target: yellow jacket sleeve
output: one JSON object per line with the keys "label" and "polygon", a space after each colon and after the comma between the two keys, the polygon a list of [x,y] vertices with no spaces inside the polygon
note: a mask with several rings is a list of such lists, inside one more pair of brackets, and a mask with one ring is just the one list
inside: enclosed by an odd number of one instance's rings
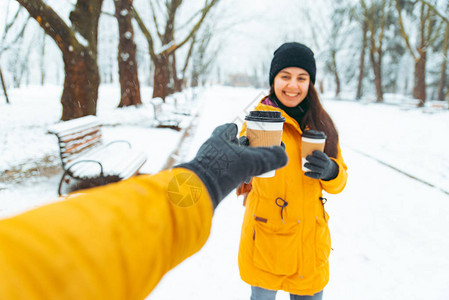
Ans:
{"label": "yellow jacket sleeve", "polygon": [[118,183],[83,191],[70,195],[61,201],[0,221],[0,299],[12,300],[17,299],[97,299],[143,299],[149,294],[165,273],[201,248],[209,236],[213,211],[212,204],[205,186],[193,172],[180,168],[151,175],[142,175]]}
{"label": "yellow jacket sleeve", "polygon": [[333,160],[337,163],[339,170],[337,176],[333,179],[328,181],[320,180],[323,189],[328,193],[333,194],[337,194],[343,191],[344,187],[346,186],[348,175],[347,170],[347,166],[342,158],[340,146],[338,144],[338,154],[336,159],[334,158],[330,158]]}

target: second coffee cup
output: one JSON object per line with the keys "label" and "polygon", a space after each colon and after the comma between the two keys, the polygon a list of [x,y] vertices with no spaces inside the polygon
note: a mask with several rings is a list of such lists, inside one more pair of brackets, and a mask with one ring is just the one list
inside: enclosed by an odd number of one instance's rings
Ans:
{"label": "second coffee cup", "polygon": [[[280,145],[281,143],[283,127],[285,120],[285,118],[281,116],[281,113],[276,111],[251,111],[245,118],[247,125],[247,137],[249,141],[249,145],[252,147],[264,147],[276,145]],[[256,177],[273,177],[275,174],[275,170],[274,170],[258,176]]]}
{"label": "second coffee cup", "polygon": [[326,139],[326,135],[323,131],[309,130],[304,130],[302,136],[301,147],[302,165],[302,169],[304,172],[311,171],[303,165],[307,162],[306,157],[312,154],[314,150],[324,151]]}

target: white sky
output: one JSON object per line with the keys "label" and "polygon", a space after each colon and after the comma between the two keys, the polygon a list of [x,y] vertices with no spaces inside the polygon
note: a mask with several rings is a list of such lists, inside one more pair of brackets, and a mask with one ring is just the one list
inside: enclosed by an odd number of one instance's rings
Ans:
{"label": "white sky", "polygon": [[[306,8],[312,13],[315,9],[309,4],[318,2],[309,0],[303,1],[281,0],[277,1],[267,0],[249,0],[245,1],[234,1],[235,5],[231,5],[226,9],[230,20],[240,20],[239,24],[232,28],[230,32],[226,35],[228,40],[220,56],[220,66],[225,69],[234,69],[243,72],[250,71],[256,65],[260,63],[269,63],[273,52],[282,42],[294,40],[308,44],[311,40],[307,29],[308,25],[304,18],[303,14]],[[318,0],[319,3],[324,1]]]}
{"label": "white sky", "polygon": [[[242,1],[236,0],[221,0],[213,13],[213,20],[219,29],[216,40],[220,42],[221,49],[217,63],[225,70],[245,72],[252,69],[254,65],[271,60],[271,53],[285,40],[295,40],[307,43],[311,40],[307,35],[307,23],[304,19],[303,13],[307,9],[311,15],[322,14],[322,10],[325,5],[317,5],[328,0],[304,0],[300,1],[290,0],[246,0]],[[46,2],[69,24],[68,15],[74,1],[47,0]],[[189,16],[203,4],[204,0],[185,0],[185,4],[181,7],[179,20]],[[0,30],[4,29],[6,6],[10,3],[13,8],[9,14],[15,13],[16,1],[0,1]],[[147,1],[136,0],[135,5],[144,15],[149,12]],[[113,6],[110,0],[105,0],[103,10],[113,11]],[[149,19],[146,24],[150,25]]]}

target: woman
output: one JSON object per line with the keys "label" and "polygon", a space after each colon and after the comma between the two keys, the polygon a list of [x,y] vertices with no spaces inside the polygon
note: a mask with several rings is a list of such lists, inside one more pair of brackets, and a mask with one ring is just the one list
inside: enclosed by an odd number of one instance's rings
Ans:
{"label": "woman", "polygon": [[[242,186],[238,190],[239,195],[244,193],[246,209],[242,229],[239,253],[239,266],[242,279],[252,286],[251,300],[262,300],[275,299],[277,290],[289,291],[291,299],[322,299],[323,290],[329,279],[328,257],[331,249],[328,225],[328,216],[324,209],[325,198],[323,198],[322,191],[333,194],[341,192],[345,186],[347,179],[347,168],[342,158],[338,141],[338,133],[330,117],[324,110],[314,87],[316,71],[314,53],[307,46],[297,43],[285,43],[275,51],[271,64],[269,79],[271,89],[269,95],[260,101],[254,110],[271,111],[280,111],[285,120],[282,139],[289,158],[287,166],[276,171],[276,175],[271,178],[253,178],[251,184]],[[324,152],[316,151],[307,157],[306,167],[312,171],[303,173],[301,162],[301,136],[304,129],[324,131],[327,136]],[[246,122],[240,135],[246,136]]]}

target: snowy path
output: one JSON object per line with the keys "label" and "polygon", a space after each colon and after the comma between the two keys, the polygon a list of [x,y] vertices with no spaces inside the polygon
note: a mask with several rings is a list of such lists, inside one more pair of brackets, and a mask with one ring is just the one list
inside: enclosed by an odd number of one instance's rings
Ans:
{"label": "snowy path", "polygon": [[[342,300],[371,300],[386,299],[397,300],[446,299],[449,292],[449,260],[446,253],[449,246],[447,235],[449,204],[449,197],[436,189],[418,182],[344,146],[353,144],[351,133],[341,134],[342,151],[349,168],[349,180],[345,191],[338,195],[328,195],[327,209],[330,215],[330,225],[334,250],[331,255],[331,280],[325,291],[325,299]],[[249,299],[250,288],[240,280],[237,263],[237,258],[240,229],[244,208],[235,194],[231,194],[219,207],[215,214],[211,236],[203,249],[166,275],[158,286],[147,299],[152,300],[185,299],[197,300],[204,299],[228,300]],[[216,125],[239,119],[246,106],[243,99],[253,99],[259,95],[253,90],[224,89],[207,91],[203,97],[216,97],[204,102],[203,112],[218,112],[212,116],[203,114],[197,129],[197,133],[191,146],[191,157]],[[332,103],[328,108],[341,130],[348,130],[348,118],[338,110],[344,103]],[[277,299],[289,299],[288,294],[279,292]],[[217,95],[223,95],[223,99],[217,99]],[[366,140],[368,148],[371,141]]]}
{"label": "snowy path", "polygon": [[[325,105],[335,121],[339,130],[343,155],[349,168],[349,180],[345,191],[338,195],[329,195],[326,208],[329,213],[332,238],[331,278],[324,295],[325,300],[420,300],[425,299],[446,300],[449,293],[449,259],[446,253],[449,248],[448,228],[449,196],[440,190],[449,191],[449,141],[446,137],[449,130],[449,111],[430,115],[417,110],[403,111],[393,106],[337,101],[325,101]],[[210,238],[202,250],[167,274],[148,299],[153,300],[249,299],[250,288],[240,280],[237,259],[241,224],[244,211],[242,200],[231,194],[216,210]],[[14,105],[0,107],[5,114],[0,118],[1,138],[7,138],[9,132],[14,132],[24,126],[26,130],[20,133],[33,138],[25,146],[13,140],[2,142],[0,167],[6,162],[22,161],[22,157],[40,160],[41,154],[54,153],[56,144],[53,137],[43,134],[44,128],[59,118],[59,94],[49,86],[44,88],[54,92],[41,99],[42,89],[17,90],[12,92],[16,100]],[[98,115],[108,124],[113,125],[119,121],[121,126],[107,126],[104,133],[112,138],[124,138],[148,152],[150,159],[143,171],[155,172],[164,165],[168,154],[176,147],[179,133],[168,130],[164,131],[147,126],[151,116],[149,107],[115,110],[117,88],[104,87]],[[184,160],[191,158],[217,125],[227,122],[236,122],[240,125],[244,116],[263,95],[264,91],[248,88],[212,87],[204,90],[201,96],[202,109],[195,131],[181,151]],[[54,200],[59,174],[48,178],[37,176],[15,186],[0,186],[0,218]],[[386,164],[437,187],[433,188],[392,169]],[[277,299],[288,300],[288,294],[280,292]],[[40,117],[35,119],[36,111]]]}

